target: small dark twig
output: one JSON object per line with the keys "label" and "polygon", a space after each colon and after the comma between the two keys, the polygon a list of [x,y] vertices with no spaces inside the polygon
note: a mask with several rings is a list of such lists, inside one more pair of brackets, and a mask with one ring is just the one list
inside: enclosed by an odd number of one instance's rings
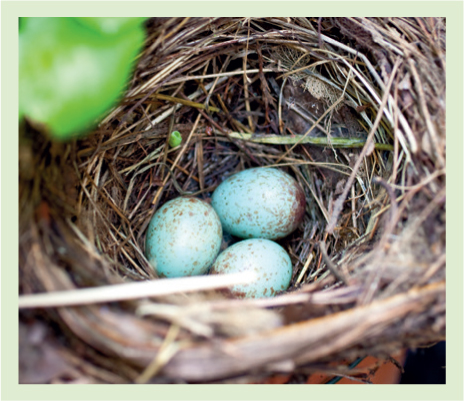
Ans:
{"label": "small dark twig", "polygon": [[400,370],[401,374],[404,374],[404,369],[402,365],[398,360],[391,356],[390,356],[386,359],[393,364]]}
{"label": "small dark twig", "polygon": [[349,286],[349,280],[344,274],[332,261],[328,256],[325,243],[322,241],[319,243],[320,247],[321,253],[326,264],[330,271],[337,279],[338,280],[342,282],[347,286]]}
{"label": "small dark twig", "polygon": [[318,40],[319,48],[322,49],[322,40],[321,35],[322,21],[322,17],[319,17],[318,20]]}

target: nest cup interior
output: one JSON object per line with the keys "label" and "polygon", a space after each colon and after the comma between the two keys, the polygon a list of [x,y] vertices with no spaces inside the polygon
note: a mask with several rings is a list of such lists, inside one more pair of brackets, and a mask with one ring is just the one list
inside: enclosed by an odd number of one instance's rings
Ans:
{"label": "nest cup interior", "polygon": [[[377,329],[368,326],[359,340],[344,338],[345,345],[305,359],[290,355],[295,368],[317,361],[320,369],[335,359],[367,353],[386,355],[403,347],[444,339],[445,175],[444,92],[444,20],[388,19],[271,18],[261,19],[222,18],[154,19],[147,23],[148,39],[126,96],[87,139],[57,145],[45,140],[31,142],[32,128],[26,128],[20,146],[20,246],[21,292],[28,293],[157,278],[145,255],[145,234],[151,217],[165,202],[180,196],[195,196],[208,202],[214,189],[230,175],[249,168],[271,166],[291,174],[305,190],[306,210],[303,222],[294,232],[277,242],[287,250],[294,270],[288,294],[320,294],[314,300],[267,306],[280,320],[266,323],[257,332],[316,318],[335,317],[350,310],[358,312],[352,328],[359,327],[366,306],[379,301]],[[130,359],[115,347],[77,330],[76,312],[61,312],[50,317],[73,332],[71,341],[82,341],[109,355],[143,367],[148,363]],[[208,323],[210,336],[229,337],[252,335],[244,329],[224,330],[226,318],[221,324]],[[221,293],[161,298],[174,304],[221,299]],[[155,332],[159,348],[173,320],[159,314]],[[136,312],[136,302],[112,306],[128,320],[143,320]],[[184,373],[181,360],[163,374],[189,381],[202,380]],[[178,338],[193,339],[202,345],[205,337],[183,326]],[[412,289],[423,293],[412,305],[400,297]],[[173,149],[168,143],[172,131],[180,131],[182,143]],[[129,368],[118,376],[130,381],[136,376]],[[223,369],[222,376],[244,373],[242,369]],[[380,34],[389,47],[372,38]],[[225,238],[224,247],[238,239]],[[396,298],[396,304],[380,304]],[[204,378],[219,379],[211,373]]]}

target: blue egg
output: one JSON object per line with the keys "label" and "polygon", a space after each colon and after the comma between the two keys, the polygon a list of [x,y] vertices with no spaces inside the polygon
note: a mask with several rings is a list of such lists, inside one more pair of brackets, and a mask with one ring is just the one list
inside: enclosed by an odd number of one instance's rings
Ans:
{"label": "blue egg", "polygon": [[155,214],[149,224],[146,236],[145,250],[148,261],[160,277],[174,277],[191,276],[205,274],[211,266],[219,252],[222,240],[222,229],[220,221],[214,209],[207,203],[197,198],[179,197],[164,204]]}
{"label": "blue egg", "polygon": [[257,278],[252,283],[230,287],[229,291],[235,298],[254,298],[271,297],[282,291],[284,291],[289,287],[292,276],[292,266],[290,258],[288,254],[282,246],[270,240],[264,239],[247,239],[239,242],[231,246],[222,252],[217,258],[211,269],[210,274],[227,274],[241,272],[251,271],[255,273]]}
{"label": "blue egg", "polygon": [[306,203],[304,191],[294,178],[280,170],[275,168],[252,168],[236,173],[221,183],[213,193],[211,204],[216,211],[221,221],[224,230],[235,236],[242,238],[255,238],[276,239],[285,237],[296,229],[302,221],[304,216]]}

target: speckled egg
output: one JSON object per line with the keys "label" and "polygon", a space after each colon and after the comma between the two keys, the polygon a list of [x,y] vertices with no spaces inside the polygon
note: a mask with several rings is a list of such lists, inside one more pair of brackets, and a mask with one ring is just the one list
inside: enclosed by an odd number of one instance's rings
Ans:
{"label": "speckled egg", "polygon": [[222,239],[222,229],[220,221],[214,209],[207,203],[197,198],[185,197],[180,197],[165,203],[155,214],[149,224],[146,236],[145,249],[147,259],[160,277],[175,277],[199,275],[206,273],[214,261],[219,252]]}
{"label": "speckled egg", "polygon": [[255,238],[276,239],[285,237],[296,229],[304,217],[306,201],[303,189],[293,177],[276,168],[252,168],[236,173],[221,183],[213,193],[211,204],[216,211],[221,221],[224,230],[240,238]]}
{"label": "speckled egg", "polygon": [[285,290],[289,287],[292,276],[292,266],[290,258],[285,249],[278,244],[270,240],[264,239],[247,239],[239,242],[231,246],[222,252],[217,258],[211,269],[210,274],[225,274],[249,271],[255,272],[257,276],[256,280],[249,284],[237,285],[229,288],[230,293],[235,297],[240,298],[256,298],[269,297],[273,296],[277,293]]}

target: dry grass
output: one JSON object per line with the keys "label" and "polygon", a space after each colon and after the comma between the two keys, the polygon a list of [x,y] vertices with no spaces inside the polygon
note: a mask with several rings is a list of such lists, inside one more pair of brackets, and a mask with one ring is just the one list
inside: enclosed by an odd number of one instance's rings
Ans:
{"label": "dry grass", "polygon": [[[129,90],[120,106],[111,112],[88,139],[62,145],[50,142],[23,126],[20,139],[20,293],[52,292],[157,278],[144,256],[144,234],[151,216],[165,201],[189,193],[207,200],[217,185],[228,175],[253,166],[276,166],[296,177],[308,197],[304,225],[279,243],[289,251],[294,267],[292,285],[288,292],[270,300],[230,300],[200,285],[194,293],[169,295],[153,292],[151,299],[133,299],[109,304],[47,309],[40,312],[24,311],[24,316],[40,317],[57,323],[71,350],[77,350],[73,362],[83,358],[96,366],[81,373],[99,382],[215,382],[235,376],[281,372],[333,371],[332,361],[368,355],[388,356],[403,347],[421,345],[445,339],[445,20],[438,18],[184,18],[150,19],[146,49],[140,58]],[[182,133],[182,145],[173,149],[168,146],[168,134],[175,129]]]}

